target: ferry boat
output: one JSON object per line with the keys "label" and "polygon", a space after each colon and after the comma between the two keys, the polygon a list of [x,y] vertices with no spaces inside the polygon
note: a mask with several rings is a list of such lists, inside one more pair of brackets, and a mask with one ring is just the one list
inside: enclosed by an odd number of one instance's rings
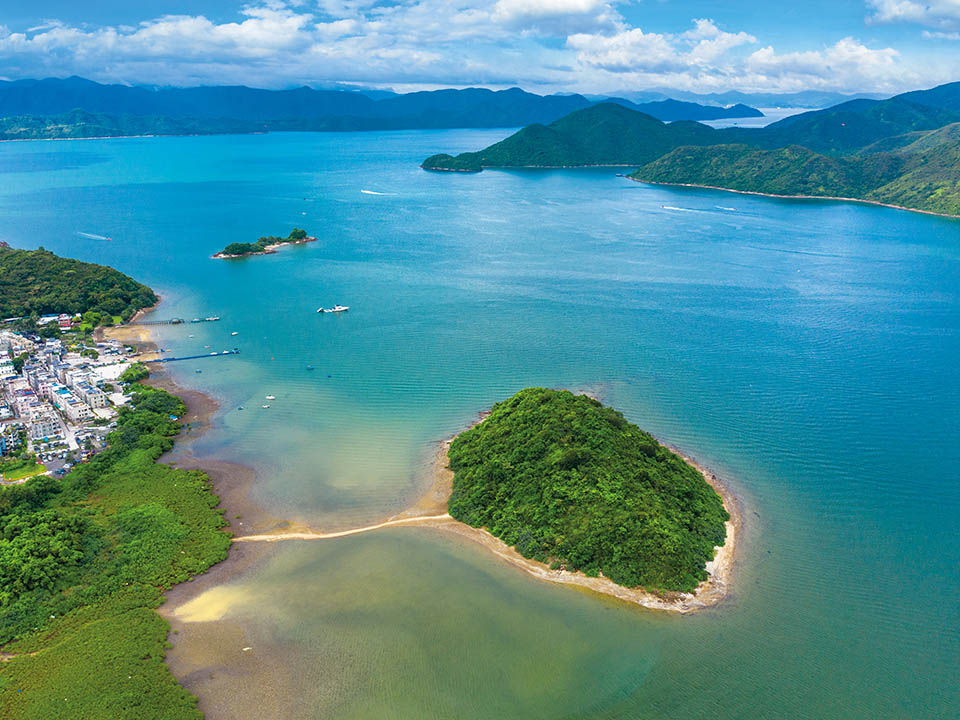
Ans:
{"label": "ferry boat", "polygon": [[349,306],[335,305],[331,308],[322,308],[322,307],[317,310],[318,313],[335,313],[344,312],[349,310]]}

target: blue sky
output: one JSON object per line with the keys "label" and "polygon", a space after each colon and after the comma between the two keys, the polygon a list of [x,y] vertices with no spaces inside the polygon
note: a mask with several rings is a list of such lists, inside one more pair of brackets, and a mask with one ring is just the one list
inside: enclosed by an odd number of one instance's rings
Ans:
{"label": "blue sky", "polygon": [[960,79],[960,0],[807,0],[803,2],[673,0],[307,0],[163,0],[136,2],[130,0],[0,0],[0,78],[82,75],[99,81],[183,85],[238,83],[262,87],[350,83],[404,90],[452,86],[522,87],[537,92],[562,91],[601,92],[667,87],[704,92],[730,90],[787,92],[808,89],[891,93]]}

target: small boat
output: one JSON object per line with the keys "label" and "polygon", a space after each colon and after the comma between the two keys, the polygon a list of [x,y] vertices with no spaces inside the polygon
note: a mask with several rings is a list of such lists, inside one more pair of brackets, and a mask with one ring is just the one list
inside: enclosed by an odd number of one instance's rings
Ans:
{"label": "small boat", "polygon": [[309,365],[305,368],[309,371],[314,370],[314,366],[313,365]]}
{"label": "small boat", "polygon": [[191,321],[191,323],[199,323],[203,321],[199,318],[193,318]]}
{"label": "small boat", "polygon": [[241,411],[245,409],[244,406],[239,406],[238,409],[238,411]]}
{"label": "small boat", "polygon": [[344,312],[349,310],[349,306],[335,305],[331,308],[319,308],[317,312],[320,313],[335,313]]}
{"label": "small boat", "polygon": [[271,400],[271,401],[276,399],[276,397],[272,395],[268,395],[264,398],[267,400]]}
{"label": "small boat", "polygon": [[217,316],[212,316],[205,318],[205,321],[211,322],[214,321],[219,321],[221,317]]}
{"label": "small boat", "polygon": [[196,369],[195,372],[199,374],[200,373],[202,373],[202,370],[198,369]]}
{"label": "small boat", "polygon": [[264,409],[267,409],[271,406],[268,404],[263,404],[261,407]]}
{"label": "small boat", "polygon": [[236,331],[234,331],[230,334],[233,336],[239,335],[238,334],[238,332]]}
{"label": "small boat", "polygon": [[218,353],[214,351],[214,352],[209,353],[210,356],[214,356],[218,355]]}

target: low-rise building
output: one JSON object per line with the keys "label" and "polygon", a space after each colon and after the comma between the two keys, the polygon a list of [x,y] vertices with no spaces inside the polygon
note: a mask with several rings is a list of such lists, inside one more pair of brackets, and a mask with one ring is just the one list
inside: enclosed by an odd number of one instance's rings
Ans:
{"label": "low-rise building", "polygon": [[45,441],[56,438],[62,438],[64,435],[63,427],[59,419],[52,410],[36,412],[27,422],[27,430],[29,438],[33,442]]}
{"label": "low-rise building", "polygon": [[73,389],[77,396],[87,404],[92,409],[103,408],[108,405],[107,395],[97,387],[86,382],[82,382],[75,385]]}

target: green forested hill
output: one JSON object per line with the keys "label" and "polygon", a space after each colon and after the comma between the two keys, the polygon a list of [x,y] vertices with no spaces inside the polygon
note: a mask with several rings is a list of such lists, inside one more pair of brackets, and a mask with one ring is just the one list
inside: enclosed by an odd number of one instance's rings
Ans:
{"label": "green forested hill", "polygon": [[657,590],[690,591],[706,577],[705,563],[713,558],[714,547],[724,543],[727,514],[718,495],[697,470],[610,408],[589,397],[540,388],[529,388],[494,406],[486,421],[456,437],[449,450],[450,466],[455,473],[449,511],[452,516],[475,527],[484,527],[527,557],[595,575],[599,573],[624,586]]}
{"label": "green forested hill", "polygon": [[646,163],[676,147],[716,142],[717,131],[707,126],[693,122],[664,123],[651,116],[611,103],[604,103],[572,113],[548,125],[532,125],[480,152],[464,153],[454,158],[449,155],[436,155],[423,162],[424,168],[476,171],[486,167],[521,167],[525,166],[556,167],[599,165],[634,165]]}
{"label": "green forested hill", "polygon": [[618,105],[604,104],[573,113],[547,126],[533,125],[484,150],[455,156],[434,155],[422,163],[425,169],[478,171],[486,167],[636,165],[635,179],[665,183],[703,185],[770,194],[848,197],[949,214],[960,214],[960,131],[960,82],[881,101],[855,100],[826,110],[803,113],[759,129],[728,128],[717,130],[694,122],[665,123]]}
{"label": "green forested hill", "polygon": [[936,130],[891,138],[855,154],[839,156],[827,156],[799,146],[766,150],[737,145],[679,148],[637,170],[631,177],[637,180],[673,184],[706,185],[745,191],[785,195],[829,196],[861,199],[948,214],[960,214],[960,123]]}
{"label": "green forested hill", "polygon": [[60,257],[42,248],[34,251],[0,247],[0,318],[4,318],[53,313],[80,313],[93,310],[112,316],[120,316],[127,319],[140,309],[155,304],[158,299],[152,290],[120,272],[109,267]]}

